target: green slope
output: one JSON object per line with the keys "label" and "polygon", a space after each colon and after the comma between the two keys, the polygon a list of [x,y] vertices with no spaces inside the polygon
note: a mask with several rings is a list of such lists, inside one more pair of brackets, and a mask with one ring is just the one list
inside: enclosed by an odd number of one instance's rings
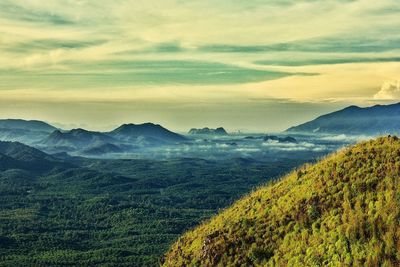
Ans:
{"label": "green slope", "polygon": [[400,266],[400,189],[399,185],[400,165],[400,141],[395,137],[386,137],[359,144],[336,153],[314,165],[304,166],[275,183],[261,188],[238,202],[209,221],[182,236],[172,247],[162,260],[165,266],[328,266]]}

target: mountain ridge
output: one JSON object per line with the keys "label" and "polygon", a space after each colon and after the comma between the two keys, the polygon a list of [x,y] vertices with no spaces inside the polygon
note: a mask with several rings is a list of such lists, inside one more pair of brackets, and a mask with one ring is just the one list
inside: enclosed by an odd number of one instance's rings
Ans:
{"label": "mountain ridge", "polygon": [[[186,141],[186,137],[180,135],[165,128],[160,125],[151,123],[137,124],[128,123],[130,124],[123,124],[115,129],[107,132],[93,131],[79,128],[68,130],[63,130],[54,128],[55,130],[49,133],[48,132],[32,133],[35,136],[27,135],[28,130],[17,130],[22,132],[23,138],[15,140],[8,140],[8,138],[1,138],[1,128],[0,131],[0,140],[11,141],[19,141],[36,147],[48,153],[55,153],[68,152],[94,156],[104,155],[103,154],[132,152],[141,147],[154,146],[170,144]],[[3,136],[5,135],[4,131],[8,131],[11,137],[15,131],[4,129]],[[33,140],[28,140],[30,138]]]}
{"label": "mountain ridge", "polygon": [[14,141],[32,144],[41,140],[49,134],[57,129],[57,128],[45,122],[37,120],[10,119],[0,119],[0,140],[7,141]]}
{"label": "mountain ridge", "polygon": [[37,120],[33,120],[13,119],[0,119],[0,128],[15,129],[21,129],[30,130],[51,132],[57,129],[57,128],[43,121]]}
{"label": "mountain ridge", "polygon": [[301,133],[345,134],[360,135],[367,135],[378,136],[384,134],[398,134],[400,131],[400,103],[394,103],[396,104],[384,105],[376,105],[364,108],[353,105],[334,112],[322,115],[313,120],[289,128],[284,132]]}

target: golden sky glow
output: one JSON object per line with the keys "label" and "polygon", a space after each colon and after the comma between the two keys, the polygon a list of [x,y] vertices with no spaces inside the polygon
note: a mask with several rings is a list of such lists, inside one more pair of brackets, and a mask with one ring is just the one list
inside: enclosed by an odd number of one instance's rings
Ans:
{"label": "golden sky glow", "polygon": [[399,82],[400,78],[400,7],[397,0],[360,1],[333,0],[321,1],[269,0],[241,1],[237,0],[203,1],[164,0],[160,1],[124,0],[109,1],[100,0],[2,0],[0,5],[0,111],[3,117],[41,119],[68,127],[82,126],[95,129],[107,129],[121,123],[152,121],[180,131],[193,127],[222,126],[232,130],[277,131],[324,113],[351,104],[366,105],[395,102],[400,98]]}

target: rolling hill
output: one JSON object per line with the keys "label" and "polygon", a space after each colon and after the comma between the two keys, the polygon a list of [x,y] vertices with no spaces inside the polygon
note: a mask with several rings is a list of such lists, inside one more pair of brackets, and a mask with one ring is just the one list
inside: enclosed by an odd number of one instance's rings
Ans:
{"label": "rolling hill", "polygon": [[400,142],[398,137],[384,137],[359,144],[353,147],[344,149],[322,160],[316,164],[302,167],[276,182],[262,187],[238,201],[232,206],[210,220],[179,238],[161,261],[164,266],[400,266],[400,228],[399,224],[400,208]]}
{"label": "rolling hill", "polygon": [[350,106],[341,110],[321,116],[309,122],[296,126],[290,128],[285,131],[295,133],[315,133],[338,134],[361,135],[365,135],[376,136],[384,134],[396,134],[400,133],[400,103],[389,105],[376,105],[371,107],[363,108],[356,106]]}

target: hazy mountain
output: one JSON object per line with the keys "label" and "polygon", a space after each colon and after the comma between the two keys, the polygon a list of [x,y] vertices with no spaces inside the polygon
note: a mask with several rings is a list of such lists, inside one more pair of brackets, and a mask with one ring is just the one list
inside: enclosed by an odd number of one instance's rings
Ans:
{"label": "hazy mountain", "polygon": [[4,120],[0,120],[0,140],[7,141],[18,141],[30,144],[38,141],[46,137],[50,133],[58,129],[44,122],[35,120],[29,120],[31,121],[16,119],[6,119]]}
{"label": "hazy mountain", "polygon": [[168,130],[158,124],[146,123],[144,124],[125,124],[110,132],[108,134],[114,138],[122,141],[129,142],[136,142],[140,144],[146,144],[144,145],[154,144],[154,145],[173,142],[179,142],[187,140],[183,136]]}
{"label": "hazy mountain", "polygon": [[34,120],[11,119],[3,119],[5,120],[0,120],[0,128],[3,129],[18,129],[34,131],[53,132],[57,128],[53,126],[42,121]]}
{"label": "hazy mountain", "polygon": [[165,266],[340,266],[344,265],[355,266],[398,266],[400,229],[398,217],[400,209],[399,194],[400,141],[393,136],[374,140],[345,149],[326,158],[314,165],[308,165],[293,172],[279,181],[261,188],[240,200],[222,213],[182,236],[172,247],[162,260]]}
{"label": "hazy mountain", "polygon": [[57,130],[52,133],[36,145],[41,149],[47,152],[55,153],[66,152],[73,152],[77,154],[92,156],[101,156],[102,154],[117,153],[127,153],[132,152],[138,148],[163,145],[184,141],[187,139],[178,134],[172,132],[166,129],[161,126],[149,123],[139,125],[131,124],[125,124],[110,132],[101,132],[89,131],[82,129],[75,129],[65,132]]}
{"label": "hazy mountain", "polygon": [[287,132],[310,133],[346,134],[363,135],[395,134],[400,132],[400,103],[389,105],[376,105],[371,107],[363,108],[355,106],[350,106],[344,109],[321,116],[314,120],[288,129]]}
{"label": "hazy mountain", "polygon": [[188,133],[192,135],[228,135],[228,134],[224,128],[220,127],[219,127],[215,129],[211,129],[207,127],[200,129],[192,128]]}
{"label": "hazy mountain", "polygon": [[82,129],[75,129],[65,132],[57,130],[52,133],[39,144],[47,147],[60,148],[67,148],[76,150],[76,149],[80,150],[91,146],[103,144],[110,142],[115,141],[114,139],[106,134],[98,132],[89,131]]}

